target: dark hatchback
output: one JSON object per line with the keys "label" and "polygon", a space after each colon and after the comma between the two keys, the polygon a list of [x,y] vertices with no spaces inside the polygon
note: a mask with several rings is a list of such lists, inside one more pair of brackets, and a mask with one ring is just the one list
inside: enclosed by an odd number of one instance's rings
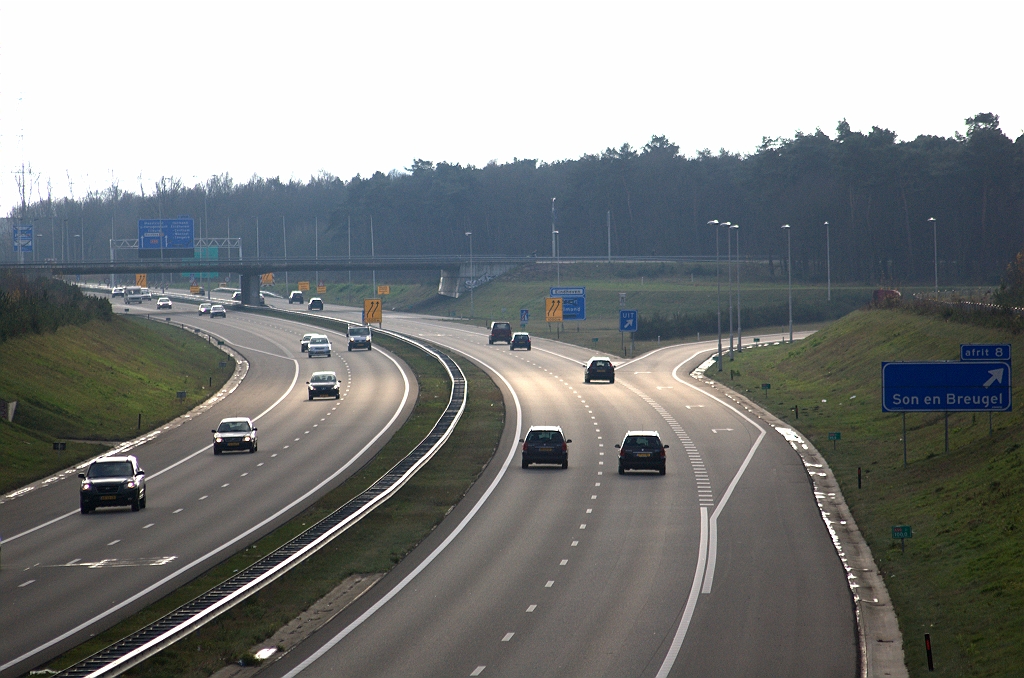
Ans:
{"label": "dark hatchback", "polygon": [[322,397],[326,396],[340,399],[340,386],[335,372],[331,371],[313,372],[309,382],[307,382],[308,388],[308,399],[312,400],[316,397]]}
{"label": "dark hatchback", "polygon": [[584,364],[585,370],[584,379],[585,383],[589,383],[593,380],[606,380],[613,384],[615,380],[614,366],[609,357],[596,356],[591,358]]}
{"label": "dark hatchback", "polygon": [[657,470],[661,476],[666,474],[666,455],[665,450],[670,446],[662,444],[659,433],[655,431],[628,431],[622,443],[615,446],[619,451],[618,474],[623,475],[625,470],[637,469],[648,470]]}
{"label": "dark hatchback", "polygon": [[512,334],[511,324],[508,322],[492,322],[491,324],[488,344],[493,344],[496,342],[505,342],[511,344]]}
{"label": "dark hatchback", "polygon": [[324,307],[322,299],[315,297],[310,300],[308,305],[307,310],[311,311],[316,310],[323,311]]}
{"label": "dark hatchback", "polygon": [[564,469],[568,468],[568,444],[573,441],[565,438],[559,426],[532,426],[524,439],[519,441],[523,443],[522,454],[522,468],[528,468],[531,463],[558,464]]}
{"label": "dark hatchback", "polygon": [[509,346],[510,350],[514,350],[517,348],[524,348],[529,351],[532,347],[531,339],[529,334],[524,332],[518,332],[513,334]]}
{"label": "dark hatchback", "polygon": [[147,496],[146,491],[145,474],[134,455],[103,457],[91,463],[86,472],[77,474],[82,480],[80,491],[80,513],[87,514],[101,506],[130,506],[133,512],[146,507]]}

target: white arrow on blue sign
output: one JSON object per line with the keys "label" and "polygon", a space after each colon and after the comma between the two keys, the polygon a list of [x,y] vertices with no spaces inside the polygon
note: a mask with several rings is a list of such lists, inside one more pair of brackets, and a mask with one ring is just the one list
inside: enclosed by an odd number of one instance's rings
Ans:
{"label": "white arrow on blue sign", "polygon": [[920,362],[882,363],[882,409],[886,412],[903,412],[1012,411],[1010,362],[1004,361],[965,361],[961,362]]}
{"label": "white arrow on blue sign", "polygon": [[638,315],[636,310],[620,310],[620,332],[636,332],[638,327]]}

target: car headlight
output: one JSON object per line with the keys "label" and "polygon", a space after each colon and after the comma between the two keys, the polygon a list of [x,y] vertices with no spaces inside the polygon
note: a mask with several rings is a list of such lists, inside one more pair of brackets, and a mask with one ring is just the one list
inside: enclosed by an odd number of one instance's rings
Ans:
{"label": "car headlight", "polygon": [[125,487],[128,489],[134,489],[136,485],[136,484],[133,480],[129,480],[125,482]]}
{"label": "car headlight", "polygon": [[243,439],[244,442],[250,442],[251,440],[251,436],[246,435]]}
{"label": "car headlight", "polygon": [[85,480],[82,484],[81,489],[84,490],[90,490],[91,488],[91,483]]}
{"label": "car headlight", "polygon": [[222,437],[220,436],[215,436],[215,442],[219,443],[223,441]]}

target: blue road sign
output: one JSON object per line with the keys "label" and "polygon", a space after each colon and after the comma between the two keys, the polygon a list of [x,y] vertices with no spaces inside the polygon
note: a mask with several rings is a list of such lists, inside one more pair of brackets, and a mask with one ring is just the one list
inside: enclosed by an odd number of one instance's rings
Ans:
{"label": "blue road sign", "polygon": [[966,362],[902,362],[882,363],[882,408],[884,412],[1012,411],[1010,363],[1006,361]]}
{"label": "blue road sign", "polygon": [[520,321],[522,325],[526,325],[529,320],[529,309],[521,309],[520,314]]}
{"label": "blue road sign", "polygon": [[638,312],[635,310],[620,310],[620,319],[619,328],[620,332],[636,332],[638,328]]}
{"label": "blue road sign", "polygon": [[194,220],[190,218],[179,218],[177,219],[147,219],[138,221],[140,250],[157,249],[192,249],[194,245]]}
{"label": "blue road sign", "polygon": [[960,361],[1002,361],[1011,362],[1011,345],[1007,344],[992,345],[984,344],[960,344]]}
{"label": "blue road sign", "polygon": [[15,225],[12,230],[13,236],[14,252],[32,252],[34,240],[33,229],[33,225]]}
{"label": "blue road sign", "polygon": [[573,320],[580,321],[586,319],[585,306],[585,287],[550,287],[550,296],[562,298],[563,314],[563,321],[569,321]]}

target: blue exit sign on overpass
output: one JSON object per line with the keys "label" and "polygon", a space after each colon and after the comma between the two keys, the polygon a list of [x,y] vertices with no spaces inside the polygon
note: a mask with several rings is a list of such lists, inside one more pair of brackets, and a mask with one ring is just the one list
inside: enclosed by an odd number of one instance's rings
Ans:
{"label": "blue exit sign on overpass", "polygon": [[884,412],[903,412],[1012,411],[1011,370],[1009,361],[965,361],[961,362],[904,362],[882,363],[882,407]]}

